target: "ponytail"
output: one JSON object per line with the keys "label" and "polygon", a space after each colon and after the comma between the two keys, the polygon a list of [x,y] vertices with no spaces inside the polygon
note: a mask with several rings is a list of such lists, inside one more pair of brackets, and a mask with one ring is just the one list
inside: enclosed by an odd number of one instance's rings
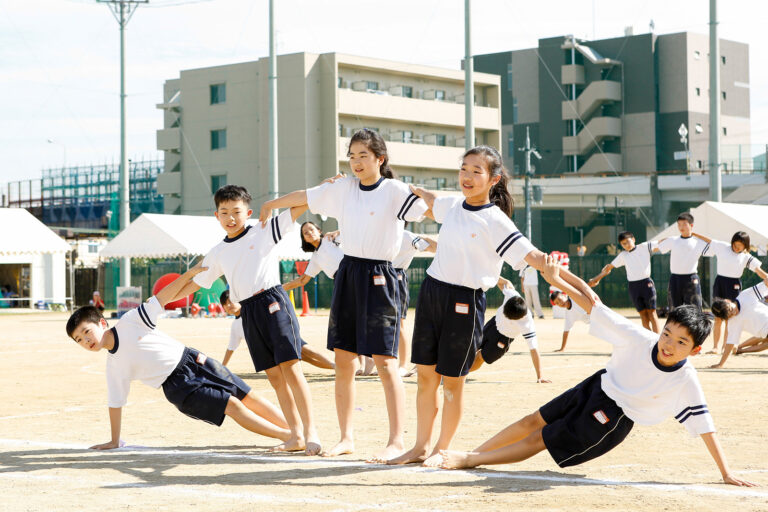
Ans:
{"label": "ponytail", "polygon": [[[389,165],[388,153],[385,141],[378,132],[365,128],[354,133],[350,140],[349,146],[356,142],[364,144],[377,158],[384,157],[379,170],[382,177],[390,179],[395,179],[396,175]],[[347,157],[350,156],[348,147]]]}
{"label": "ponytail", "polygon": [[503,165],[502,157],[496,149],[490,146],[482,145],[470,149],[465,152],[462,158],[472,155],[478,155],[485,158],[491,178],[498,176],[500,177],[499,181],[491,188],[489,195],[490,201],[502,210],[508,217],[512,216],[514,209],[514,201],[509,191],[508,186],[509,176],[506,169]]}

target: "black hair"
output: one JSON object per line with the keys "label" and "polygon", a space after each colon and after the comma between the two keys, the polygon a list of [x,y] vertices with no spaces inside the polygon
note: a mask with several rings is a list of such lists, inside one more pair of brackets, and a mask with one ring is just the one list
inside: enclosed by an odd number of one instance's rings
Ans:
{"label": "black hair", "polygon": [[687,330],[689,335],[693,338],[694,347],[701,346],[710,333],[712,325],[706,314],[697,307],[693,305],[682,305],[671,310],[667,319],[665,326],[671,322],[682,326]]}
{"label": "black hair", "polygon": [[508,182],[509,176],[499,152],[491,146],[485,145],[480,145],[468,150],[463,154],[462,159],[470,155],[476,155],[484,157],[491,177],[500,176],[499,180],[491,189],[489,195],[490,201],[500,208],[507,216],[511,217],[514,210],[514,201],[508,189]]}
{"label": "black hair", "polygon": [[224,305],[225,304],[230,300],[230,294],[229,289],[225,289],[220,295],[220,304]]}
{"label": "black hair", "polygon": [[694,217],[689,212],[685,212],[678,215],[677,220],[679,221],[681,220],[686,221],[693,225],[694,221]]}
{"label": "black hair", "polygon": [[712,314],[717,318],[724,320],[728,320],[728,300],[723,298],[716,298],[712,301],[711,310]]}
{"label": "black hair", "polygon": [[553,303],[558,297],[561,293],[562,292],[556,291],[555,291],[550,294],[550,302]]}
{"label": "black hair", "polygon": [[732,236],[731,243],[732,246],[736,242],[741,242],[747,252],[750,248],[750,236],[746,232],[742,231],[738,231]]}
{"label": "black hair", "polygon": [[320,236],[322,237],[323,233],[319,226],[315,223],[311,221],[307,221],[302,223],[300,227],[300,232],[299,230],[301,241],[301,247],[304,252],[315,252],[317,248],[311,243],[305,240],[303,234],[303,227],[308,224],[315,226],[320,232]]}
{"label": "black hair", "polygon": [[506,318],[513,320],[517,320],[523,318],[527,313],[528,309],[524,299],[519,296],[514,296],[505,302],[503,309],[503,313]]}
{"label": "black hair", "polygon": [[234,185],[225,185],[217,190],[214,195],[214,200],[216,208],[219,208],[220,203],[228,201],[243,201],[246,205],[250,206],[252,198],[245,187]]}
{"label": "black hair", "polygon": [[90,323],[99,324],[102,319],[104,318],[100,311],[94,306],[89,305],[78,308],[69,318],[66,324],[66,330],[67,334],[71,339],[75,330],[83,323]]}
{"label": "black hair", "polygon": [[626,239],[631,238],[635,239],[635,237],[633,233],[629,231],[624,231],[618,234],[618,242],[620,243]]}
{"label": "black hair", "polygon": [[385,141],[378,132],[365,128],[354,133],[350,140],[346,157],[350,157],[350,149],[353,143],[362,143],[378,158],[383,157],[383,161],[380,167],[380,173],[383,177],[392,179],[397,177],[389,165],[388,153]]}

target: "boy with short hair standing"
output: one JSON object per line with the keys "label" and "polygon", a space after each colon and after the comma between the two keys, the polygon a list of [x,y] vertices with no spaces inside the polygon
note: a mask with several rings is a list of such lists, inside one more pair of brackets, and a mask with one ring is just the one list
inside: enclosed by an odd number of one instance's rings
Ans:
{"label": "boy with short hair standing", "polygon": [[208,270],[197,275],[177,296],[183,297],[202,287],[207,289],[220,275],[224,274],[230,287],[230,300],[240,302],[246,342],[256,371],[264,371],[275,391],[292,434],[291,439],[275,447],[274,451],[295,451],[304,450],[307,455],[318,455],[321,448],[313,420],[310,389],[301,369],[301,339],[298,320],[287,294],[280,284],[277,256],[274,250],[284,234],[296,228],[295,220],[307,210],[306,205],[285,210],[280,215],[268,219],[264,224],[245,225],[252,212],[250,205],[251,197],[245,188],[235,185],[226,185],[215,192],[216,217],[227,234],[223,241],[211,249],[202,262]]}
{"label": "boy with short hair standing", "polygon": [[671,252],[670,263],[670,269],[671,273],[668,288],[668,304],[670,310],[681,305],[690,304],[702,309],[702,297],[700,281],[697,271],[699,259],[709,247],[708,243],[694,236],[692,231],[694,219],[690,213],[686,212],[680,214],[677,219],[677,226],[680,233],[680,237],[670,237],[660,241],[658,247],[661,253]]}
{"label": "boy with short hair standing", "polygon": [[162,387],[166,398],[187,416],[220,426],[227,414],[247,430],[286,441],[291,435],[283,416],[274,405],[253,393],[248,385],[218,362],[193,349],[189,348],[155,328],[157,320],[164,307],[193,276],[204,269],[198,265],[164,288],[142,305],[126,313],[111,330],[99,310],[93,306],[83,306],[73,313],[66,324],[66,332],[78,345],[90,351],[108,350],[106,370],[111,438],[109,442],[93,446],[92,449],[111,449],[120,447],[122,408],[126,403],[132,380],[139,380],[153,387]]}
{"label": "boy with short hair standing", "polygon": [[711,328],[709,321],[701,311],[691,306],[683,306],[672,310],[660,335],[638,326],[598,302],[593,305],[590,299],[564,281],[559,275],[559,265],[548,256],[543,273],[550,284],[563,290],[591,316],[590,332],[614,345],[614,351],[606,367],[543,406],[532,414],[510,425],[471,453],[443,451],[443,467],[448,469],[522,461],[546,449],[560,467],[575,466],[605,454],[624,440],[635,423],[652,426],[673,415],[692,435],[700,435],[717,465],[725,483],[742,486],[755,486],[749,482],[738,479],[731,473],[716,434],[695,369],[686,357],[698,353]]}

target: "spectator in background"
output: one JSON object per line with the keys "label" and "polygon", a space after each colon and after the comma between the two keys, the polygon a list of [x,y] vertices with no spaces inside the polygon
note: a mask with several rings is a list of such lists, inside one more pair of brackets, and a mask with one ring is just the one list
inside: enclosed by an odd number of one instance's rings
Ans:
{"label": "spectator in background", "polygon": [[544,317],[540,301],[538,287],[538,271],[529,265],[520,271],[520,272],[526,305],[531,310],[532,314],[536,314],[540,319]]}
{"label": "spectator in background", "polygon": [[100,295],[100,291],[94,291],[90,304],[96,308],[102,313],[105,309],[105,304],[103,300]]}

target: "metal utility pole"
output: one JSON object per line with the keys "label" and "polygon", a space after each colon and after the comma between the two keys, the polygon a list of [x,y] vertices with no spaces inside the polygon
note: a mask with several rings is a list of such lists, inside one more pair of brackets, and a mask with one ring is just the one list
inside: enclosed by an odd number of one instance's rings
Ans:
{"label": "metal utility pole", "polygon": [[531,147],[529,132],[529,128],[526,126],[526,145],[519,149],[525,152],[525,183],[524,187],[525,209],[526,237],[530,240],[532,235],[531,220],[531,205],[533,201],[532,192],[532,187],[530,181],[533,174],[533,170],[531,164],[531,154],[533,154],[539,161],[542,157],[535,148]]}
{"label": "metal utility pole", "polygon": [[711,200],[718,202],[722,201],[722,185],[720,167],[720,94],[720,57],[717,24],[717,0],[710,0],[710,70],[709,74],[710,104],[709,158],[710,194]]}
{"label": "metal utility pole", "polygon": [[276,50],[275,28],[274,17],[275,0],[269,0],[269,69],[268,80],[269,102],[269,125],[268,129],[269,135],[269,173],[270,178],[269,185],[269,195],[270,199],[277,198],[279,189],[278,174],[278,142],[277,93],[277,73]]}
{"label": "metal utility pole", "polygon": [[464,62],[465,70],[465,149],[470,149],[475,146],[474,126],[473,117],[474,96],[473,75],[473,59],[471,51],[471,21],[470,12],[471,14],[470,0],[465,0],[465,58]]}
{"label": "metal utility pole", "polygon": [[[119,25],[120,39],[120,149],[121,153],[120,162],[120,231],[126,229],[130,221],[129,184],[129,173],[126,149],[125,80],[125,28],[139,4],[146,4],[149,0],[95,0],[99,3],[108,4]],[[130,286],[131,275],[130,258],[122,258],[120,264],[120,285],[125,286]]]}

